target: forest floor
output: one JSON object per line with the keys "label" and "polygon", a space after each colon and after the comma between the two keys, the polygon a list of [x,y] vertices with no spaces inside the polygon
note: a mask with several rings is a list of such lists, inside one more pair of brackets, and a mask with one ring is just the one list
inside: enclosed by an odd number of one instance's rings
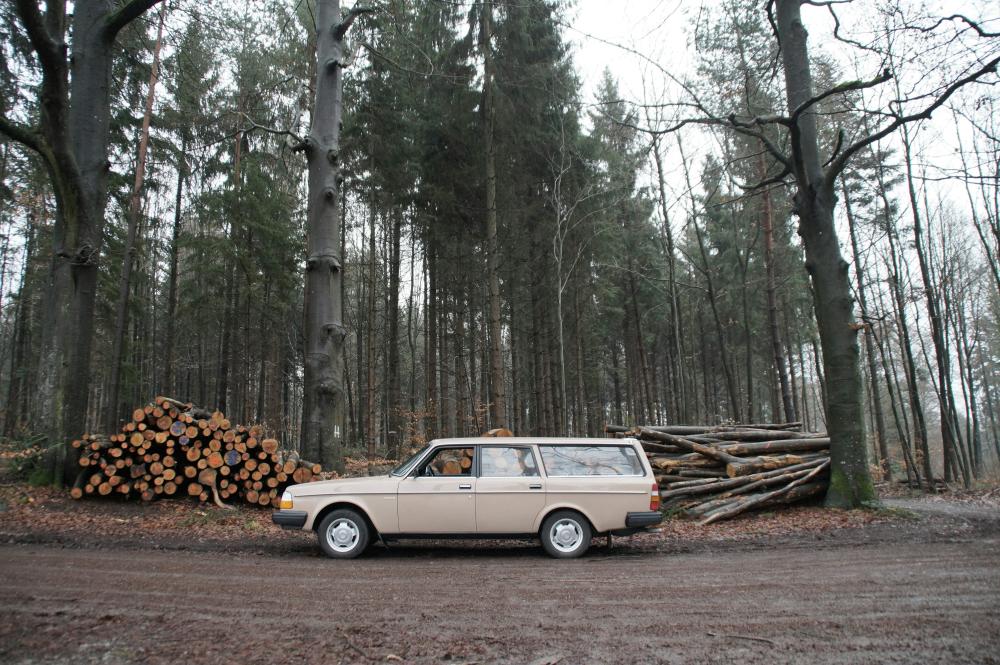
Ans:
{"label": "forest floor", "polygon": [[686,520],[668,520],[662,533],[615,539],[610,550],[600,538],[585,559],[567,562],[550,560],[535,543],[428,541],[374,548],[361,559],[346,562],[323,559],[311,534],[276,529],[267,510],[243,508],[227,511],[173,499],[147,504],[107,500],[73,501],[55,490],[0,483],[0,663],[236,663],[257,660],[316,663],[409,662],[490,663],[668,662],[827,663],[1000,663],[1000,492],[993,490],[920,497],[895,489],[877,510],[833,511],[810,505],[754,514],[703,527]]}

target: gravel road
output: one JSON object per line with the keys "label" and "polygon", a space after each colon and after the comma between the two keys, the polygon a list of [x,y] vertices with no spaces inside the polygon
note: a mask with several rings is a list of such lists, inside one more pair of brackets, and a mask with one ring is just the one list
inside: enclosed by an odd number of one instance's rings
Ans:
{"label": "gravel road", "polygon": [[306,540],[300,550],[252,553],[65,548],[50,544],[0,544],[0,663],[354,663],[377,662],[521,663],[724,662],[755,663],[1000,663],[1000,533],[990,528],[971,537],[915,542],[807,541],[689,553],[647,551],[624,544],[611,550],[596,548],[582,561],[547,560],[536,546],[501,549],[407,545],[348,562],[324,560]]}

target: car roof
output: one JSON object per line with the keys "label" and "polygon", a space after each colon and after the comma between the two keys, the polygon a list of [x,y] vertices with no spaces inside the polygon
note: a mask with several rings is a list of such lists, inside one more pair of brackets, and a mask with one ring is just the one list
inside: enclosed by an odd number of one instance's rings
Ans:
{"label": "car roof", "polygon": [[448,438],[432,440],[429,445],[434,447],[460,445],[505,445],[517,444],[524,445],[528,444],[551,445],[631,445],[639,442],[633,438],[582,438],[560,437],[467,437],[463,438]]}

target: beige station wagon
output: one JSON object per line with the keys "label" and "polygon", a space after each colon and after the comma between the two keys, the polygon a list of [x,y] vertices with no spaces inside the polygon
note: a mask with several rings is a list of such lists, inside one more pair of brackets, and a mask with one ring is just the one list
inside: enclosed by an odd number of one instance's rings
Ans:
{"label": "beige station wagon", "polygon": [[361,554],[375,537],[385,541],[426,537],[539,538],[546,552],[556,558],[573,558],[585,554],[594,535],[628,535],[660,523],[658,486],[640,444],[632,439],[510,438],[444,439],[432,441],[386,476],[337,479],[290,486],[282,496],[279,511],[273,512],[273,521],[284,528],[316,531],[321,549],[333,558],[352,558]]}

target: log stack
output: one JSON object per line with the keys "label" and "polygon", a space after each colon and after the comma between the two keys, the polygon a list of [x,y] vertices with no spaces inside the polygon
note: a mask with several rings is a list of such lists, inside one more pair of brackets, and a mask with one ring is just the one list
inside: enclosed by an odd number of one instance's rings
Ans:
{"label": "log stack", "polygon": [[618,436],[632,436],[640,440],[660,486],[661,508],[699,518],[704,525],[732,517],[751,509],[793,503],[824,494],[827,489],[830,460],[829,439],[825,433],[803,433],[799,423],[721,426],[642,426],[631,428],[608,424],[606,432]]}
{"label": "log stack", "polygon": [[322,472],[320,465],[299,459],[297,453],[280,450],[277,439],[265,438],[261,426],[234,425],[219,411],[212,412],[165,397],[158,397],[153,402],[135,410],[120,432],[112,435],[85,435],[71,444],[80,451],[79,462],[81,470],[70,495],[77,499],[90,495],[123,495],[149,501],[165,496],[190,496],[225,507],[225,500],[240,500],[259,506],[275,505],[285,487],[291,484],[309,482]]}

